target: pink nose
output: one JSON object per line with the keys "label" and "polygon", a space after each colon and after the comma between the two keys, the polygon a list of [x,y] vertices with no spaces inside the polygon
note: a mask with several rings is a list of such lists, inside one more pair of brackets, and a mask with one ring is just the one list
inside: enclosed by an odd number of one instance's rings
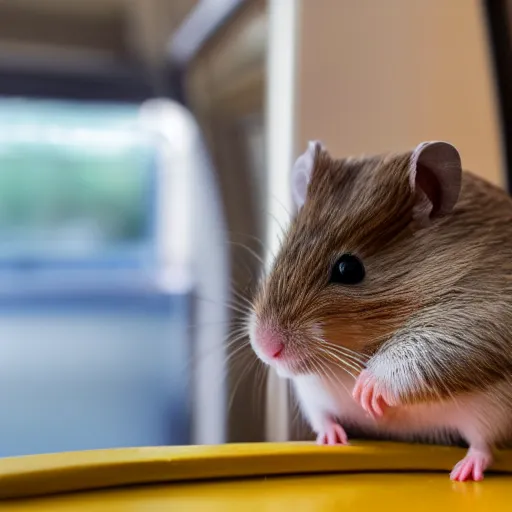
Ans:
{"label": "pink nose", "polygon": [[261,350],[265,356],[271,359],[276,359],[280,357],[284,351],[285,345],[283,341],[281,336],[271,330],[266,329],[262,328],[257,328],[256,334],[257,342]]}

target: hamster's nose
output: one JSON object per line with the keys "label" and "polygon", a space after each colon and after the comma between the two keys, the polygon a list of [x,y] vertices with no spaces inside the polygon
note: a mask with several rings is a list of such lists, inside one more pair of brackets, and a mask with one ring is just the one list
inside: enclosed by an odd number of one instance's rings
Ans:
{"label": "hamster's nose", "polygon": [[270,359],[276,359],[280,358],[283,354],[284,349],[285,345],[281,336],[277,333],[271,330],[264,329],[260,328],[261,329],[257,329],[256,336],[258,344],[260,348],[264,355]]}

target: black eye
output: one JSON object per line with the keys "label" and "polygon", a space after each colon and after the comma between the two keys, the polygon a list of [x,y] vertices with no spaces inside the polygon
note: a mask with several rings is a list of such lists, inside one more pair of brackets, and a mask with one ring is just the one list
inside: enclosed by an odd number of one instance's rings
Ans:
{"label": "black eye", "polygon": [[358,257],[348,253],[341,256],[336,262],[332,270],[330,282],[341,284],[351,285],[360,283],[365,278],[365,269],[363,263]]}

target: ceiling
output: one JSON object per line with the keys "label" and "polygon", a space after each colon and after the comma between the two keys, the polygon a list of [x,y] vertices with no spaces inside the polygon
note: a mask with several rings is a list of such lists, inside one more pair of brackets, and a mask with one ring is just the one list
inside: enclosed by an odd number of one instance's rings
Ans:
{"label": "ceiling", "polygon": [[33,65],[41,64],[47,67],[84,66],[99,66],[137,62],[152,67],[158,66],[166,57],[166,46],[172,34],[198,2],[197,0],[0,0],[0,64]]}

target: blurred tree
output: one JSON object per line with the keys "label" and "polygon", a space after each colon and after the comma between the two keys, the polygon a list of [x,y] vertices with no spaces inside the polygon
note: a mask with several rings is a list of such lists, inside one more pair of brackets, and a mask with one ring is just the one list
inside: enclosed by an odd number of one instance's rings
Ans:
{"label": "blurred tree", "polygon": [[[104,106],[100,109],[81,104],[33,101],[6,101],[6,108],[2,105],[0,119],[0,257],[15,250],[27,251],[29,247],[35,251],[62,250],[63,247],[89,247],[89,251],[100,252],[117,251],[128,245],[144,242],[151,228],[152,217],[151,190],[153,152],[150,143],[133,136],[137,113],[136,107]],[[102,138],[103,133],[112,134],[114,139]]]}

